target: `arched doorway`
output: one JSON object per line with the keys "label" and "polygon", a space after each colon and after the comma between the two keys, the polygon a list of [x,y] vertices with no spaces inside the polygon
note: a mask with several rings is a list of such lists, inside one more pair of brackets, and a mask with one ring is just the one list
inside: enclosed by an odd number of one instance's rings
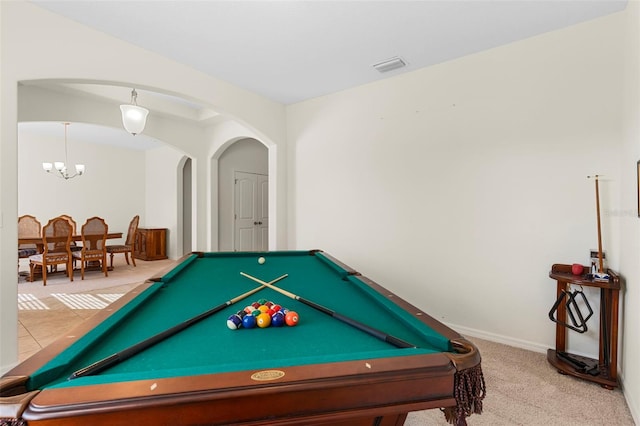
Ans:
{"label": "arched doorway", "polygon": [[269,223],[269,186],[268,182],[269,168],[268,149],[258,140],[251,138],[245,138],[236,141],[227,147],[218,159],[217,179],[218,195],[218,244],[219,250],[224,251],[232,250],[237,251],[267,250],[269,245],[268,237]]}

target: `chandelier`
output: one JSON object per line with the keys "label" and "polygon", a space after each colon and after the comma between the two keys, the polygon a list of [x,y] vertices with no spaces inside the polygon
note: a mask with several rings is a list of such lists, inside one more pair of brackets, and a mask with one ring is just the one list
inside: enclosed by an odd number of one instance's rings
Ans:
{"label": "chandelier", "polygon": [[131,99],[130,104],[119,105],[122,113],[122,120],[124,127],[127,131],[135,136],[143,131],[146,123],[146,120],[149,110],[137,105],[137,93],[134,88],[131,93]]}
{"label": "chandelier", "polygon": [[70,123],[67,122],[63,123],[64,127],[65,158],[64,162],[58,161],[53,163],[47,162],[43,162],[42,165],[43,169],[48,173],[52,173],[54,169],[58,172],[53,174],[56,176],[62,178],[66,180],[73,178],[77,176],[81,176],[85,171],[85,165],[81,164],[76,164],[75,169],[76,173],[70,175],[67,169],[68,160],[67,137],[67,129]]}

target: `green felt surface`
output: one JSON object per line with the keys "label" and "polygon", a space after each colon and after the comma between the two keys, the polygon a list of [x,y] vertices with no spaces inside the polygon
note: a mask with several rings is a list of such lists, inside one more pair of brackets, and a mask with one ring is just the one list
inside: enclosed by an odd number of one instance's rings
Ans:
{"label": "green felt surface", "polygon": [[[67,386],[236,371],[448,351],[450,347],[446,339],[376,292],[319,253],[312,255],[307,252],[272,252],[268,253],[207,253],[201,258],[192,256],[163,277],[162,281],[151,287],[31,376],[28,386],[32,389],[55,386]],[[128,347],[253,289],[260,285],[242,276],[241,271],[268,282],[284,274],[289,276],[275,285],[300,296],[413,344],[418,348],[400,349],[270,289],[264,289],[126,360],[96,375],[66,381],[67,377],[74,371]],[[260,298],[265,298],[297,312],[300,317],[300,325],[293,327],[229,330],[226,325],[227,317]],[[266,261],[262,266],[256,261],[262,255]]]}

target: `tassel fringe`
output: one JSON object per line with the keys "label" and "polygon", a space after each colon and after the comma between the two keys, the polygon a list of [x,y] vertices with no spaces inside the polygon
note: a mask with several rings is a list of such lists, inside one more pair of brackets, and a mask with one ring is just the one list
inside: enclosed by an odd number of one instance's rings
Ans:
{"label": "tassel fringe", "polygon": [[474,367],[456,372],[454,378],[454,395],[456,402],[456,406],[443,409],[447,422],[459,426],[466,425],[466,418],[472,414],[481,414],[483,407],[482,402],[486,394],[486,387],[480,363]]}

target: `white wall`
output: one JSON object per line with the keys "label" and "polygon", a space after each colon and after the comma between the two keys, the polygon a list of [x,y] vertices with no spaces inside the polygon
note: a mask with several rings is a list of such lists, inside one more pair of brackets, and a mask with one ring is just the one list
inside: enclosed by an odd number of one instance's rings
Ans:
{"label": "white wall", "polygon": [[640,319],[640,220],[638,216],[638,195],[637,162],[640,158],[640,7],[640,3],[635,1],[628,4],[624,25],[626,39],[622,50],[625,55],[624,92],[623,103],[625,107],[622,138],[623,142],[619,165],[621,172],[621,198],[620,209],[616,212],[620,219],[620,269],[623,273],[625,280],[623,292],[624,296],[621,308],[622,315],[621,342],[621,363],[623,387],[630,408],[636,423],[640,423],[640,351],[640,336],[638,330]]}
{"label": "white wall", "polygon": [[[36,216],[43,226],[52,218],[64,214],[69,214],[76,220],[78,234],[85,220],[93,216],[102,217],[107,223],[111,232],[122,232],[124,241],[129,223],[134,215],[145,216],[145,199],[139,195],[144,194],[145,184],[144,162],[145,158],[144,152],[103,145],[76,139],[68,138],[70,164],[80,162],[85,164],[86,172],[83,176],[68,180],[64,180],[43,172],[42,162],[64,159],[64,127],[60,124],[60,138],[50,138],[28,132],[26,124],[20,124],[18,135],[18,215],[29,214]],[[70,125],[69,134],[74,133]],[[114,245],[119,240],[113,240]]]}
{"label": "white wall", "polygon": [[247,138],[237,141],[227,148],[219,158],[218,166],[218,185],[219,227],[218,234],[220,251],[233,251],[234,214],[235,210],[233,204],[235,171],[268,175],[268,154],[265,146],[256,140]]}
{"label": "white wall", "polygon": [[169,258],[178,258],[178,241],[176,237],[178,233],[177,208],[179,204],[177,199],[178,195],[177,183],[179,182],[178,176],[183,172],[177,168],[183,155],[170,147],[163,147],[147,151],[145,164],[146,178],[145,198],[146,202],[146,213],[139,226],[143,228],[167,228],[167,254]]}
{"label": "white wall", "polygon": [[[287,107],[290,220],[295,231],[290,232],[290,248],[322,248],[462,332],[541,351],[555,344],[555,325],[546,316],[555,299],[555,283],[547,276],[553,263],[588,262],[589,249],[597,247],[594,185],[586,176],[597,173],[608,177],[601,185],[603,212],[620,209],[620,185],[621,115],[624,12],[411,73]],[[603,242],[612,268],[620,269],[619,216],[603,214]],[[597,357],[597,324],[586,336],[571,337],[570,350]]]}

